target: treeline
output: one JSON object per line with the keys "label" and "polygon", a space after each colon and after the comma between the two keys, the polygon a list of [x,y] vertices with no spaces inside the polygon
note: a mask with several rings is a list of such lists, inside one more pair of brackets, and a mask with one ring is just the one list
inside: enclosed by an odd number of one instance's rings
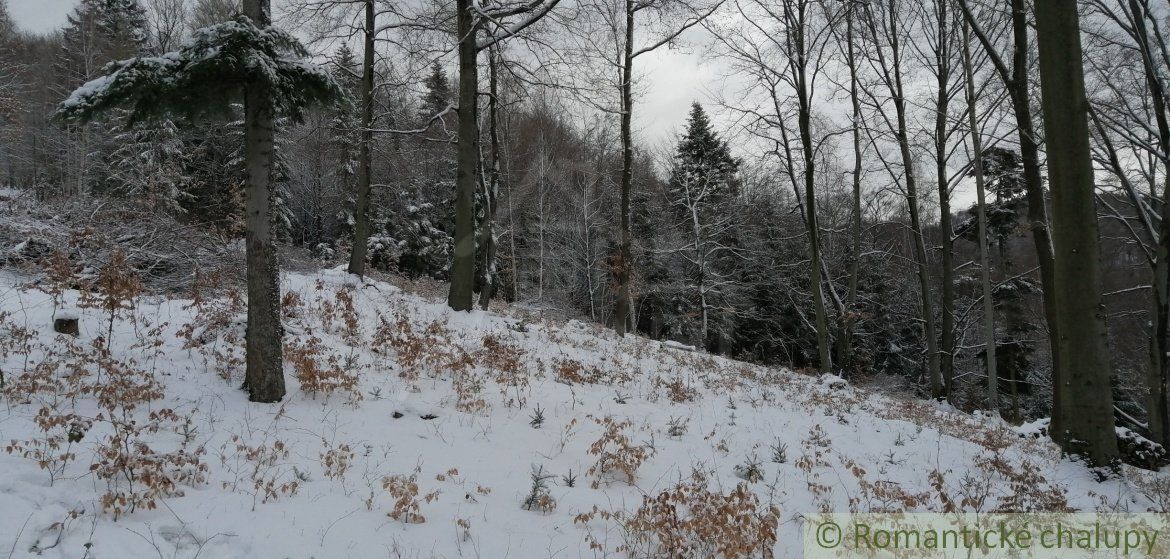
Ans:
{"label": "treeline", "polygon": [[[990,410],[1016,422],[1052,416],[1055,439],[1070,415],[1090,414],[1099,427],[1117,421],[1164,444],[1169,436],[1166,399],[1170,218],[1162,201],[1170,168],[1165,25],[1170,9],[1145,0],[1027,3],[1022,0],[840,1],[549,0],[525,4],[422,3],[408,7],[378,0],[293,2],[276,25],[295,27],[311,52],[290,43],[248,43],[267,32],[245,26],[232,0],[82,0],[62,31],[42,37],[21,33],[0,10],[0,158],[6,183],[49,199],[85,196],[118,198],[231,236],[253,235],[260,226],[245,214],[250,191],[266,200],[271,237],[362,275],[367,267],[450,282],[452,308],[463,309],[495,299],[567,309],[616,328],[757,361],[850,375],[878,376],[967,410]],[[304,99],[240,70],[232,92],[268,87],[275,94],[269,171],[250,172],[250,123],[246,96],[208,89],[220,101],[194,118],[177,109],[142,118],[150,95],[177,94],[148,80],[201,68],[197,43],[227,38],[281,58],[308,54],[324,72],[300,77],[320,86],[320,99]],[[1069,110],[1043,104],[1037,22],[1043,9],[1078,16],[1085,56],[1086,123],[1096,195],[1092,219],[1060,224],[1053,214],[1084,206],[1084,191],[1054,185],[1051,118]],[[684,42],[701,49],[728,71],[726,91],[692,110],[672,147],[637,144],[633,121],[646,102],[637,83],[646,55]],[[1061,304],[1062,271],[1055,225],[1083,228],[1101,246],[1070,248],[1071,254],[1101,253],[1101,268],[1084,272],[1092,295]],[[1059,323],[1097,324],[1108,341],[1065,363]],[[1089,387],[1106,408],[1070,407]],[[267,2],[248,2],[243,13],[269,14]],[[1081,383],[1086,363],[1096,363],[1097,380]],[[1116,454],[1098,445],[1094,459]],[[1053,201],[1053,190],[1077,195]]]}

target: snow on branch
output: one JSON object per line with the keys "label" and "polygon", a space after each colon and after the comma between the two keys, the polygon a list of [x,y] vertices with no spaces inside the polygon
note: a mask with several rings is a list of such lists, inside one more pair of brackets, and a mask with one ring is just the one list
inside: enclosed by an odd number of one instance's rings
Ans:
{"label": "snow on branch", "polygon": [[[532,0],[532,2],[503,5],[490,10],[478,7],[472,7],[481,17],[491,22],[495,27],[495,31],[489,31],[488,36],[477,41],[477,50],[484,50],[501,41],[518,33],[543,17],[557,5],[560,0]],[[502,21],[505,18],[522,14],[527,15],[518,21],[508,24]]]}
{"label": "snow on branch", "polygon": [[67,119],[88,121],[115,107],[130,106],[130,123],[175,115],[193,118],[205,113],[224,112],[238,99],[245,85],[265,88],[270,91],[278,113],[300,121],[306,108],[312,105],[347,99],[346,95],[330,74],[305,60],[309,54],[296,38],[284,31],[271,27],[259,28],[246,16],[238,16],[235,20],[200,29],[176,51],[153,57],[139,57],[110,63],[104,69],[105,74],[79,87],[59,106],[58,115]]}

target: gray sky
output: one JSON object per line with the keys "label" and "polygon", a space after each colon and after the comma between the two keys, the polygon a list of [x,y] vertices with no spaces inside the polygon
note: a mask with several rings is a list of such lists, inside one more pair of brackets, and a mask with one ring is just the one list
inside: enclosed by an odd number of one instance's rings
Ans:
{"label": "gray sky", "polygon": [[[703,86],[716,77],[709,63],[703,63],[700,57],[695,54],[663,49],[649,55],[645,61],[641,61],[639,71],[643,73],[644,93],[635,112],[635,126],[649,145],[656,145],[667,140],[681,130],[692,102],[697,101],[703,102],[706,94]],[[8,0],[10,13],[18,25],[24,30],[36,33],[48,33],[64,25],[77,0]]]}
{"label": "gray sky", "polygon": [[64,25],[68,14],[76,3],[76,0],[8,0],[9,10],[16,23],[24,30],[40,33],[49,32]]}

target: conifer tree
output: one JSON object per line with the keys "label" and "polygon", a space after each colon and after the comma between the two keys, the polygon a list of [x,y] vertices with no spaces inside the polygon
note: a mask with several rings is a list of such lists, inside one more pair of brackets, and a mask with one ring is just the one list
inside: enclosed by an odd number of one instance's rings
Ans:
{"label": "conifer tree", "polygon": [[692,104],[687,123],[687,130],[680,139],[675,156],[677,164],[672,170],[669,188],[675,197],[682,194],[683,183],[696,180],[709,187],[711,192],[710,197],[711,202],[724,201],[737,195],[737,183],[735,176],[740,163],[731,156],[730,150],[726,142],[719,138],[712,128],[709,118],[698,102]]}
{"label": "conifer tree", "polygon": [[[431,68],[431,72],[425,79],[423,85],[427,88],[422,98],[418,116],[420,120],[424,125],[433,118],[446,110],[452,103],[452,94],[449,79],[440,64],[436,61]],[[454,120],[443,116],[444,124]]]}
{"label": "conifer tree", "polygon": [[727,286],[736,260],[734,222],[730,206],[737,194],[736,172],[740,163],[731,156],[729,147],[713,130],[708,117],[700,105],[695,102],[690,112],[685,133],[679,141],[667,190],[668,202],[679,238],[674,249],[669,252],[677,261],[673,267],[682,271],[684,276],[682,288],[684,300],[680,302],[680,316],[698,316],[697,328],[685,328],[692,331],[689,337],[701,345],[718,349],[730,336],[720,328],[717,339],[710,338],[714,309],[726,309],[731,306],[727,300]]}
{"label": "conifer tree", "polygon": [[[99,74],[107,63],[132,57],[144,52],[148,44],[148,23],[145,11],[137,0],[82,0],[68,17],[66,27],[62,30],[60,55],[54,66],[59,92],[63,95]],[[66,191],[75,194],[118,188],[108,181],[109,172],[117,162],[114,153],[119,147],[115,140],[116,130],[124,124],[114,113],[107,123],[92,123],[66,126],[66,142],[62,147],[61,160],[66,162]]]}
{"label": "conifer tree", "polygon": [[[332,177],[337,183],[344,201],[343,206],[336,218],[342,225],[346,236],[352,235],[354,195],[358,161],[359,141],[359,116],[357,112],[357,106],[351,103],[337,103],[331,109],[332,114],[328,123],[330,134],[329,144],[334,157],[339,164],[332,173]],[[359,78],[361,67],[353,50],[347,45],[343,44],[337,51],[334,58],[334,79],[353,99],[359,96]]]}
{"label": "conifer tree", "polygon": [[452,94],[449,81],[442,67],[435,63],[424,83],[426,90],[420,98],[415,125],[428,130],[410,140],[415,155],[412,162],[413,176],[401,182],[400,187],[388,193],[390,203],[386,205],[383,217],[385,235],[374,241],[379,253],[371,258],[380,266],[391,266],[410,277],[448,278],[452,260],[454,211],[453,200],[455,185],[452,179],[456,169],[454,146],[448,141],[456,119],[449,113],[433,123],[433,118],[450,107]]}
{"label": "conifer tree", "polygon": [[274,209],[280,207],[278,179],[282,173],[276,157],[275,130],[283,118],[300,122],[309,106],[326,103],[345,95],[330,74],[302,61],[309,54],[292,35],[271,27],[271,9],[268,0],[247,0],[244,14],[232,21],[199,30],[179,51],[156,57],[139,57],[110,64],[104,70],[107,74],[80,87],[63,102],[60,111],[65,118],[84,121],[126,107],[128,124],[178,116],[190,120],[210,113],[227,114],[242,92],[245,107],[243,157],[246,173],[244,194],[247,259],[248,308],[245,387],[252,402],[277,402],[284,396],[279,270],[273,228]]}

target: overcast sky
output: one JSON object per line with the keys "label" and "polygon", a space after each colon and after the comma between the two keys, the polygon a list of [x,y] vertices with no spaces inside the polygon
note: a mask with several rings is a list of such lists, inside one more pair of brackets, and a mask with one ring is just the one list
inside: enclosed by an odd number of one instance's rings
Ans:
{"label": "overcast sky", "polygon": [[[661,49],[640,62],[638,70],[643,73],[644,94],[635,112],[635,125],[641,132],[644,141],[655,146],[671,138],[682,128],[691,103],[705,100],[705,85],[715,79],[715,73],[708,63],[704,63],[698,54]],[[47,33],[64,26],[67,16],[76,4],[78,0],[8,0],[11,15],[22,29],[37,33]]]}

